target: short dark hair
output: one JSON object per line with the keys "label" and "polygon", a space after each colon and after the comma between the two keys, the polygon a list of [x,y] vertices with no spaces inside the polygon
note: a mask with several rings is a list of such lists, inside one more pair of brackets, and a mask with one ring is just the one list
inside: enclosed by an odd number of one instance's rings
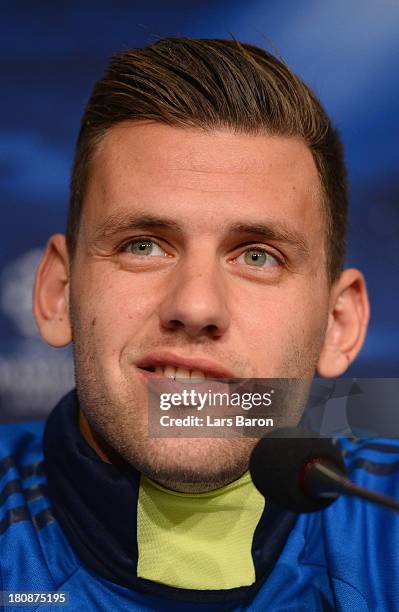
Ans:
{"label": "short dark hair", "polygon": [[263,49],[234,40],[177,38],[164,38],[142,49],[128,49],[114,56],[103,79],[96,82],[84,113],[78,138],[71,180],[71,190],[66,237],[69,254],[73,258],[75,252],[83,201],[94,151],[107,130],[112,126],[126,120],[151,120],[178,127],[196,127],[206,129],[227,128],[239,133],[291,136],[300,137],[309,148],[313,156],[321,183],[326,223],[326,240],[327,274],[331,283],[337,278],[343,267],[345,255],[347,206],[347,182],[342,143],[336,130],[314,93],[284,62]]}

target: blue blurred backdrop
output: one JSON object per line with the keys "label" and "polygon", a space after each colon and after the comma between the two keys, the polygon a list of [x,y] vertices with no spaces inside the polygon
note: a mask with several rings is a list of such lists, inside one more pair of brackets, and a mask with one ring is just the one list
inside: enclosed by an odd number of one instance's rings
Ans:
{"label": "blue blurred backdrop", "polygon": [[109,55],[122,48],[145,45],[162,36],[231,37],[269,48],[275,47],[293,69],[313,87],[340,130],[345,144],[350,177],[351,204],[348,263],[365,271],[371,299],[372,315],[367,342],[360,356],[349,372],[349,376],[399,376],[399,246],[398,125],[399,3],[394,0],[336,1],[301,0],[184,2],[180,1],[116,2],[20,2],[1,2],[0,48],[1,52],[0,144],[2,201],[0,264],[0,420],[5,421],[27,415],[38,416],[47,412],[64,391],[74,383],[70,349],[55,350],[45,346],[38,337],[31,313],[31,292],[35,267],[49,234],[64,230],[67,205],[69,172],[81,114],[94,81],[102,75]]}

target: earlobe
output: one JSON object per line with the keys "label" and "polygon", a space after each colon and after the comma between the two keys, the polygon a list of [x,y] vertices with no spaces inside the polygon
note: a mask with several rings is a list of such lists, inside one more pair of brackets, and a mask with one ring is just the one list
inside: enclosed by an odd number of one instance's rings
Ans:
{"label": "earlobe", "polygon": [[338,377],[344,373],[362,348],[366,335],[370,309],[365,281],[361,272],[355,269],[349,269],[344,271],[336,282],[331,292],[330,308],[329,317],[324,343],[317,366],[317,371],[320,376],[327,377]]}
{"label": "earlobe", "polygon": [[43,340],[53,347],[60,347],[65,346],[71,342],[72,338],[69,316],[69,259],[64,235],[56,234],[50,238],[36,273],[33,295],[33,311],[36,323]]}

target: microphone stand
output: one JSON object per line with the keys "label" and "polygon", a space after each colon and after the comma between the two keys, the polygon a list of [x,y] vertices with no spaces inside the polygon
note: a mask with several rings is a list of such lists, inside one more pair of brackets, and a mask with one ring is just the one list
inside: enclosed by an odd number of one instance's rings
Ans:
{"label": "microphone stand", "polygon": [[330,498],[335,499],[340,494],[345,494],[360,498],[377,503],[393,510],[399,511],[399,502],[388,496],[376,493],[354,483],[341,473],[332,462],[325,460],[321,459],[315,459],[307,463],[301,475],[302,484],[306,491],[313,496],[324,498]]}

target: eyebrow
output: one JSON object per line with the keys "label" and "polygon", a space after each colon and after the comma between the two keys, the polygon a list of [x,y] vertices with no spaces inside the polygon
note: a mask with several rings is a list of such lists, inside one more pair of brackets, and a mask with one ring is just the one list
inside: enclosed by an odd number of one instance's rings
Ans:
{"label": "eyebrow", "polygon": [[183,233],[182,229],[179,224],[169,219],[158,217],[154,215],[145,213],[144,214],[115,212],[108,215],[100,225],[95,229],[93,242],[97,242],[102,240],[111,239],[128,231],[140,229],[168,229],[181,234]]}
{"label": "eyebrow", "polygon": [[289,227],[284,223],[280,221],[272,221],[269,223],[257,223],[251,224],[234,223],[229,226],[228,231],[233,234],[248,234],[260,236],[265,240],[287,244],[296,249],[301,256],[308,256],[310,252],[308,242],[303,234]]}
{"label": "eyebrow", "polygon": [[[158,229],[172,231],[180,235],[184,234],[183,228],[178,223],[167,217],[160,217],[146,213],[124,213],[119,210],[106,216],[94,232],[93,243],[95,243],[114,238],[129,231]],[[265,240],[287,244],[292,247],[302,256],[309,256],[309,245],[304,235],[294,229],[287,226],[284,222],[273,220],[267,223],[242,223],[238,222],[228,225],[225,230],[225,234],[259,236]]]}

